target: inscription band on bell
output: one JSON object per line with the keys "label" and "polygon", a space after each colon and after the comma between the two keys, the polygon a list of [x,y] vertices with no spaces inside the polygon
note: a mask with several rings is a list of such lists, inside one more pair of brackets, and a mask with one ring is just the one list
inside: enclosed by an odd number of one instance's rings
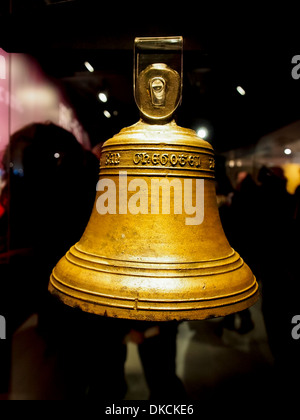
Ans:
{"label": "inscription band on bell", "polygon": [[133,169],[141,167],[146,167],[150,169],[171,168],[182,169],[189,172],[194,171],[198,174],[204,172],[210,172],[213,178],[215,163],[215,158],[207,154],[188,151],[188,152],[181,151],[175,152],[173,149],[170,153],[160,150],[131,150],[126,151],[107,151],[101,160],[101,169],[102,171],[116,166],[119,169]]}

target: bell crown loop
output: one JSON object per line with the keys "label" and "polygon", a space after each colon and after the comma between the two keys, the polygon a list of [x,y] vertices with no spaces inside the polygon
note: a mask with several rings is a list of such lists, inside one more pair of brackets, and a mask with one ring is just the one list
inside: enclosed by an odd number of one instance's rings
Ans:
{"label": "bell crown loop", "polygon": [[135,45],[134,82],[134,94],[136,103],[140,111],[142,117],[148,124],[165,124],[171,120],[175,111],[181,102],[182,86],[182,53],[183,41],[182,37],[158,37],[156,38],[135,38]]}

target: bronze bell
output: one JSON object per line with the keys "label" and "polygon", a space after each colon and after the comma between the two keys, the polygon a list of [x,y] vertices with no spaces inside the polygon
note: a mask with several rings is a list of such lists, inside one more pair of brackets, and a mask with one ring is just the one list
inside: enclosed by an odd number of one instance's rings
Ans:
{"label": "bronze bell", "polygon": [[100,163],[100,175],[95,203],[91,217],[82,238],[60,261],[54,269],[49,284],[49,290],[66,304],[93,313],[110,317],[152,321],[183,320],[193,320],[226,315],[246,309],[258,300],[258,286],[254,276],[237,252],[232,249],[225,236],[220,220],[216,197],[214,177],[215,158],[212,146],[201,138],[192,130],[177,126],[172,116],[181,99],[182,61],[182,37],[170,38],[135,38],[135,98],[141,113],[141,120],[131,127],[122,129],[118,134],[104,143]]}

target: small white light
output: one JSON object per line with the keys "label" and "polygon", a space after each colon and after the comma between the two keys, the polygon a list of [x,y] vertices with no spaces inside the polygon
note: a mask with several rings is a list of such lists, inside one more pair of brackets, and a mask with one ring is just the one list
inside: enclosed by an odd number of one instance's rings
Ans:
{"label": "small white light", "polygon": [[60,154],[59,153],[55,153],[54,156],[55,159],[59,159],[60,158]]}
{"label": "small white light", "polygon": [[238,166],[236,167],[241,167],[242,165],[242,161],[241,160],[237,160],[236,165]]}
{"label": "small white light", "polygon": [[86,61],[84,64],[88,71],[90,72],[94,72],[94,68],[93,67],[90,63]]}
{"label": "small white light", "polygon": [[237,86],[236,89],[240,95],[244,96],[246,93],[244,89],[240,86]]}
{"label": "small white light", "polygon": [[109,111],[105,110],[104,109],[103,114],[104,114],[106,118],[111,118],[111,115]]}
{"label": "small white light", "polygon": [[203,127],[201,127],[197,130],[197,134],[200,138],[204,139],[208,136],[208,132],[207,128]]}
{"label": "small white light", "polygon": [[108,99],[106,94],[104,92],[100,92],[98,96],[100,101],[104,103],[106,103]]}
{"label": "small white light", "polygon": [[285,150],[284,148],[284,152],[286,155],[290,155],[292,152],[290,148],[286,148]]}
{"label": "small white light", "polygon": [[232,168],[235,166],[235,161],[233,160],[229,160],[228,165],[231,169]]}

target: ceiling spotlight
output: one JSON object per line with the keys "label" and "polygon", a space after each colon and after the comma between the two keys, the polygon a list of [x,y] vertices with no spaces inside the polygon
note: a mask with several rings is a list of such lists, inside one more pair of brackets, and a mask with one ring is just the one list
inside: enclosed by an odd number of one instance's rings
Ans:
{"label": "ceiling spotlight", "polygon": [[104,109],[103,113],[106,118],[111,118],[111,115],[109,111],[105,110]]}
{"label": "ceiling spotlight", "polygon": [[90,63],[86,61],[84,64],[88,71],[90,72],[94,72],[94,68],[93,67]]}
{"label": "ceiling spotlight", "polygon": [[200,138],[204,139],[207,138],[208,134],[208,129],[205,127],[201,127],[197,130],[197,134]]}
{"label": "ceiling spotlight", "polygon": [[237,86],[236,89],[240,95],[244,96],[246,93],[244,89],[240,86]]}
{"label": "ceiling spotlight", "polygon": [[290,148],[286,148],[285,150],[284,148],[284,152],[286,155],[290,155],[292,152]]}
{"label": "ceiling spotlight", "polygon": [[98,96],[100,101],[104,103],[106,103],[108,99],[106,94],[104,92],[100,92]]}

